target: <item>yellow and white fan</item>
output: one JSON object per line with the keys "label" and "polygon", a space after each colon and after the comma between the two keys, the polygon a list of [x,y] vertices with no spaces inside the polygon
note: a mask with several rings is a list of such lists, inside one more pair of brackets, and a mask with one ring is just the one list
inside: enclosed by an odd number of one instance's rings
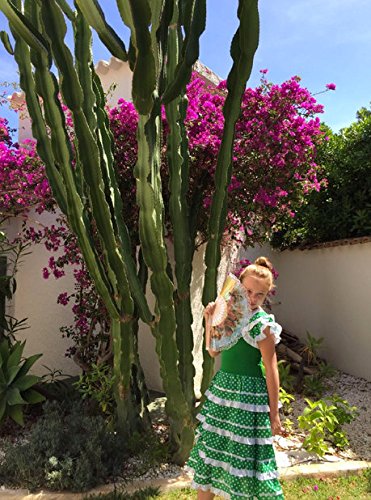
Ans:
{"label": "yellow and white fan", "polygon": [[215,302],[215,308],[211,320],[211,327],[219,326],[227,317],[228,313],[228,301],[230,293],[236,286],[240,282],[237,277],[232,274],[230,274],[226,279],[222,288],[222,289]]}
{"label": "yellow and white fan", "polygon": [[239,333],[247,317],[249,308],[245,290],[239,279],[232,274],[229,274],[225,281],[221,291],[218,296],[215,302],[215,307],[212,315],[206,323],[206,349],[221,350],[229,347],[233,340]]}

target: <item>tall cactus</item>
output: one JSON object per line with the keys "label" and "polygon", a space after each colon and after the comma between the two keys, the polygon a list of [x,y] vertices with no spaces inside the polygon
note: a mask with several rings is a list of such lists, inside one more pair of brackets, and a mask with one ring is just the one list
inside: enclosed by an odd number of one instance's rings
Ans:
{"label": "tall cactus", "polygon": [[[231,54],[233,61],[233,65],[227,79],[227,87],[228,93],[223,110],[225,122],[222,140],[218,156],[215,177],[215,192],[212,202],[208,233],[209,237],[205,258],[206,270],[203,294],[203,304],[205,305],[216,297],[216,287],[217,271],[221,256],[220,247],[227,214],[227,188],[231,181],[232,167],[232,156],[235,125],[240,113],[242,96],[252,69],[253,57],[258,46],[259,34],[259,18],[257,4],[257,0],[240,0],[238,7],[238,16],[240,24],[234,36],[231,47]],[[202,393],[210,383],[212,372],[212,363],[209,356],[205,356],[203,370]]]}
{"label": "tall cactus", "polygon": [[[181,464],[186,459],[193,441],[194,388],[193,345],[190,287],[195,240],[194,220],[187,204],[188,180],[188,145],[184,122],[187,106],[185,88],[199,54],[199,40],[206,23],[206,0],[116,0],[123,21],[131,31],[129,49],[109,25],[98,0],[75,0],[74,10],[63,0],[0,0],[0,8],[7,17],[15,40],[14,56],[17,61],[39,153],[45,164],[48,177],[56,200],[76,235],[91,276],[111,318],[114,355],[115,390],[119,427],[124,433],[127,422],[138,417],[130,399],[131,367],[138,362],[136,335],[136,313],[149,325],[154,336],[167,401],[166,408],[171,424],[171,439],[175,460]],[[96,30],[101,40],[115,57],[128,61],[133,72],[132,97],[139,116],[137,133],[138,157],[134,173],[137,189],[141,267],[137,269],[113,162],[113,140],[109,127],[102,88],[92,64],[90,27]],[[216,169],[215,192],[209,224],[210,240],[207,246],[204,304],[215,297],[217,268],[220,260],[220,243],[225,223],[227,187],[230,180],[234,126],[239,114],[241,97],[250,73],[258,39],[258,19],[257,0],[239,0],[238,13],[240,24],[232,43],[233,66],[228,78],[228,95],[224,106],[225,128]],[[166,247],[164,225],[164,207],[160,172],[162,131],[161,104],[165,104],[169,130],[167,146],[169,174],[170,218],[173,229],[175,264],[173,274]],[[71,145],[60,102],[59,94],[72,113],[76,140]],[[155,299],[154,312],[148,306],[141,277],[145,268],[149,269],[150,283]],[[74,54],[65,43],[66,20],[72,24],[75,41]],[[203,388],[210,378],[213,363],[205,351]],[[53,63],[58,68],[58,79],[51,70]]]}

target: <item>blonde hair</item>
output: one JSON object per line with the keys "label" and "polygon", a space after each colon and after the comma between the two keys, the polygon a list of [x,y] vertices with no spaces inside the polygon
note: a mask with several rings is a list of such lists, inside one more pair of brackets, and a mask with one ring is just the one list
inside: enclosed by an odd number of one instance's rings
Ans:
{"label": "blonde hair", "polygon": [[263,279],[268,282],[270,291],[274,287],[273,280],[273,275],[272,271],[273,267],[271,263],[268,258],[261,256],[256,259],[253,264],[248,265],[242,272],[240,276],[240,282],[247,276],[253,276],[258,278]]}

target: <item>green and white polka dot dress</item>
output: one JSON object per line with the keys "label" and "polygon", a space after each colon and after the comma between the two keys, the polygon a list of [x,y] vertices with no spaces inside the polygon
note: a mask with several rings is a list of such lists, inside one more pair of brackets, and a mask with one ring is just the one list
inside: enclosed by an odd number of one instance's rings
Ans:
{"label": "green and white polka dot dress", "polygon": [[194,473],[192,486],[198,489],[209,490],[223,497],[232,500],[269,498],[283,499],[283,493],[279,482],[269,418],[269,404],[266,383],[261,366],[261,355],[257,342],[265,338],[264,330],[268,325],[278,343],[281,328],[274,320],[273,316],[260,309],[249,320],[238,339],[234,338],[232,345],[223,350],[221,368],[216,374],[206,394],[206,400],[198,417],[200,422],[196,434],[196,441],[187,464],[186,468]]}

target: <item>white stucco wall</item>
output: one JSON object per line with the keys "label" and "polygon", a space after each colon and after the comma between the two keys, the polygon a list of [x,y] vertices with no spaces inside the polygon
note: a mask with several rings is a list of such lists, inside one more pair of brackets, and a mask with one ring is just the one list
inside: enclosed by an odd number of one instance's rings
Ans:
{"label": "white stucco wall", "polygon": [[[66,349],[71,345],[71,341],[63,338],[59,330],[61,326],[71,324],[73,317],[70,308],[62,306],[56,303],[58,294],[65,291],[71,292],[73,288],[72,269],[68,270],[66,276],[56,281],[53,276],[46,280],[42,277],[42,270],[47,264],[48,260],[52,254],[45,249],[43,245],[37,245],[30,248],[30,254],[23,257],[16,277],[17,283],[17,290],[9,306],[8,313],[19,319],[28,318],[27,323],[30,328],[18,333],[17,340],[26,340],[24,355],[28,356],[38,353],[44,353],[34,366],[33,372],[40,375],[49,372],[43,365],[52,370],[62,370],[64,374],[74,375],[79,372],[77,365],[70,359],[65,356]],[[55,218],[52,214],[46,213],[42,214],[30,213],[30,224],[37,228],[41,225],[49,225],[55,222]],[[5,229],[9,238],[14,238],[20,227],[21,221],[15,218],[12,224]]]}
{"label": "white stucco wall", "polygon": [[305,340],[307,330],[312,336],[324,338],[324,347],[319,353],[335,367],[351,374],[371,380],[371,242],[314,249],[277,252],[266,247],[254,250],[255,255],[260,252],[270,257],[279,274],[276,299],[279,305],[274,306],[274,312],[278,321],[288,330]]}

